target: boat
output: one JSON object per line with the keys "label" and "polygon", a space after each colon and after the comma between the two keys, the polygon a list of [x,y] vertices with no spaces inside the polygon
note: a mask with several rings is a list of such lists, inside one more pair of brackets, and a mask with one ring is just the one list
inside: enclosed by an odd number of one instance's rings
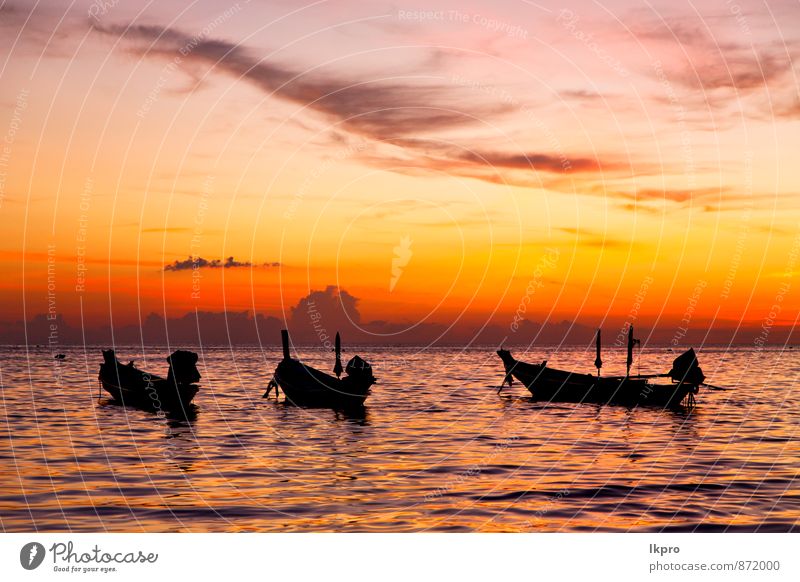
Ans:
{"label": "boat", "polygon": [[[701,385],[705,385],[705,377],[698,363],[697,356],[692,348],[675,358],[672,369],[666,374],[631,375],[630,370],[633,360],[633,347],[640,342],[633,337],[633,326],[629,326],[628,338],[627,372],[625,376],[613,376],[601,377],[600,330],[596,334],[597,354],[595,362],[597,375],[559,370],[547,366],[547,360],[538,365],[522,362],[515,359],[509,351],[501,348],[497,353],[503,362],[505,370],[504,383],[512,384],[514,378],[525,386],[537,401],[613,404],[631,406],[652,406],[666,408],[692,407],[695,403],[695,397]],[[655,383],[656,378],[670,378],[672,383]]]}
{"label": "boat", "polygon": [[123,365],[117,358],[114,350],[103,350],[103,362],[100,367],[99,380],[103,389],[117,401],[123,404],[150,409],[170,411],[183,411],[188,407],[199,390],[197,383],[201,377],[196,366],[198,355],[192,351],[177,350],[167,358],[169,369],[166,379],[136,368],[133,361]]}
{"label": "boat", "polygon": [[[299,406],[343,408],[361,407],[371,391],[371,386],[376,382],[371,365],[358,356],[354,356],[343,369],[341,363],[341,341],[338,331],[336,335],[334,377],[305,364],[290,356],[288,330],[281,330],[283,359],[278,365],[263,397],[267,399],[274,388],[277,399],[279,391],[283,391],[286,401]],[[346,375],[340,379],[343,370]]]}

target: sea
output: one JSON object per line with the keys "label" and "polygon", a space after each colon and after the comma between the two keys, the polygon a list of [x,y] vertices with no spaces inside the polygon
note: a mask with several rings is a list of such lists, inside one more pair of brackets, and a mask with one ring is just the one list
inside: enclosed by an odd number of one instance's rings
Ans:
{"label": "sea", "polygon": [[[0,346],[0,529],[5,532],[492,532],[788,532],[800,528],[800,349],[703,346],[697,354],[708,381],[720,389],[701,388],[694,408],[677,410],[539,402],[517,383],[497,393],[505,374],[493,347],[458,348],[347,346],[346,359],[357,353],[371,363],[378,380],[362,411],[299,408],[263,394],[281,355],[279,348],[198,347],[201,388],[188,415],[179,417],[120,406],[99,388],[100,347],[60,347],[66,357],[58,362],[48,347]],[[511,349],[517,359],[593,374],[594,350],[562,346],[536,346]],[[168,347],[116,346],[118,357],[155,374],[166,375]],[[646,347],[637,358],[633,372],[665,373],[678,353],[666,348]],[[330,372],[334,355],[319,349],[298,347],[297,354],[304,362]],[[606,349],[604,374],[624,373],[625,349]]]}

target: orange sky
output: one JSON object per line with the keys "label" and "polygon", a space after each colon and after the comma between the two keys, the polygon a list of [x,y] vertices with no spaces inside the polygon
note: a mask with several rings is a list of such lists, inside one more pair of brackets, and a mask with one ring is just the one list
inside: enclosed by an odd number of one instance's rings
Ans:
{"label": "orange sky", "polygon": [[510,0],[503,2],[334,3],[244,2],[155,3],[146,9],[123,2],[38,3],[5,2],[0,9],[0,220],[2,227],[0,321],[17,321],[54,308],[70,321],[105,322],[133,323],[150,312],[175,316],[195,310],[251,310],[279,317],[312,290],[335,285],[357,297],[362,321],[508,323],[520,315],[535,321],[570,319],[589,325],[637,320],[647,325],[676,326],[689,313],[693,325],[761,325],[772,311],[777,324],[792,324],[798,314],[800,207],[798,58],[800,19],[794,2],[741,2],[704,8],[675,2],[533,3]]}

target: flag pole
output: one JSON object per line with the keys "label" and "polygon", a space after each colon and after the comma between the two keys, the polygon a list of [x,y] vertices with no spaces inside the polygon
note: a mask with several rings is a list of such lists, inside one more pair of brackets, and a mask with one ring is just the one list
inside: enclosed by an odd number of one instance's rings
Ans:
{"label": "flag pole", "polygon": [[596,335],[596,357],[594,365],[597,369],[597,373],[598,379],[600,376],[600,370],[602,366],[601,351],[601,329],[598,328]]}

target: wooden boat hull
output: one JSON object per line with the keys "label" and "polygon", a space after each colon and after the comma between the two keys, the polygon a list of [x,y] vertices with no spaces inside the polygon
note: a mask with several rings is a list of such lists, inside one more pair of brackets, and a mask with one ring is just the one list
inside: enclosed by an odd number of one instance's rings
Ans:
{"label": "wooden boat hull", "polygon": [[318,406],[348,408],[362,406],[370,393],[371,386],[375,383],[375,378],[371,374],[359,377],[349,376],[340,379],[303,364],[296,359],[284,359],[277,367],[274,374],[274,380],[289,402],[301,406]]}
{"label": "wooden boat hull", "polygon": [[99,378],[102,388],[116,400],[123,404],[153,410],[179,411],[184,410],[188,407],[199,390],[198,385],[179,383],[148,374],[132,367],[121,365],[115,370],[113,366],[102,364]]}
{"label": "wooden boat hull", "polygon": [[535,399],[542,401],[611,404],[633,406],[650,406],[666,408],[680,407],[688,396],[697,392],[697,386],[684,382],[672,384],[653,384],[648,379],[632,377],[615,377],[599,378],[593,375],[568,372],[547,367],[545,363],[537,365],[517,361],[510,357],[506,358],[501,355],[504,361],[507,376],[515,378],[527,388]]}

